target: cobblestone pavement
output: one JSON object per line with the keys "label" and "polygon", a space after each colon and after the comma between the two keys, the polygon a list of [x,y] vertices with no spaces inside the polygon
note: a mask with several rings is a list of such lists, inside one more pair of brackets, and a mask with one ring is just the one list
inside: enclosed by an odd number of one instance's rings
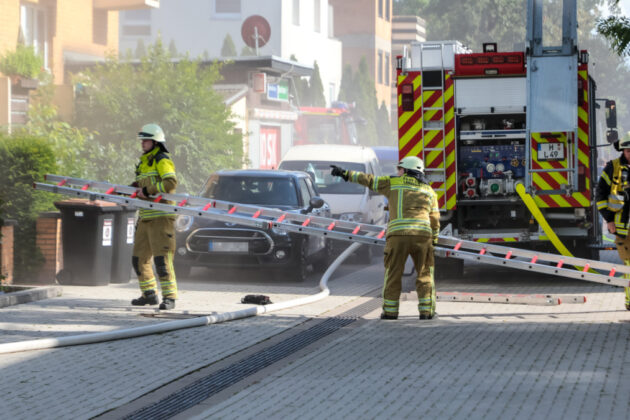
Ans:
{"label": "cobblestone pavement", "polygon": [[[627,418],[630,382],[622,379],[630,374],[630,312],[624,309],[621,289],[481,266],[467,267],[464,278],[438,281],[438,291],[579,294],[587,296],[586,304],[543,306],[439,302],[439,319],[420,322],[417,318],[416,297],[407,278],[399,321],[380,321],[378,309],[298,354],[288,362],[270,366],[254,381],[228,393],[221,401],[209,400],[181,414],[177,418],[417,418],[421,416],[431,418]],[[379,263],[364,269],[352,268],[330,284],[333,296],[320,302],[262,316],[209,326],[105,343],[1,355],[0,360],[0,393],[3,397],[2,417],[14,419],[49,418],[90,418],[126,404],[181,377],[298,326],[313,316],[320,316],[381,286],[383,271]],[[164,321],[138,315],[154,311],[129,307],[127,302],[138,294],[136,283],[103,287],[64,287],[63,297],[0,309],[0,342],[118,329]],[[183,282],[177,313],[204,314],[241,309],[240,298],[245,293],[265,293],[278,302],[318,292],[315,282],[295,286],[277,282],[241,284],[233,281],[197,282]]]}

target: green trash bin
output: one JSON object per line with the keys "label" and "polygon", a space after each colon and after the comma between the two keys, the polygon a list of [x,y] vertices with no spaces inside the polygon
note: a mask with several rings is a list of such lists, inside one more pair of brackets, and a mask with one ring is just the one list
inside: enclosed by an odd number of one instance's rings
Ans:
{"label": "green trash bin", "polygon": [[116,214],[121,212],[122,208],[116,204],[103,201],[68,200],[54,203],[61,213],[62,218],[63,268],[56,276],[59,283],[65,285],[77,285],[100,286],[109,284],[112,274],[112,263],[114,251],[115,224]]}

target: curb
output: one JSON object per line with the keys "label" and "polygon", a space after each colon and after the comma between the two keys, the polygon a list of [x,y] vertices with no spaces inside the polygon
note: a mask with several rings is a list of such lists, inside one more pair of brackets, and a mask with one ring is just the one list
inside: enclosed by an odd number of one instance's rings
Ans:
{"label": "curb", "polygon": [[0,308],[47,299],[62,296],[62,287],[58,286],[52,286],[50,287],[38,287],[28,290],[21,291],[8,294],[0,295]]}

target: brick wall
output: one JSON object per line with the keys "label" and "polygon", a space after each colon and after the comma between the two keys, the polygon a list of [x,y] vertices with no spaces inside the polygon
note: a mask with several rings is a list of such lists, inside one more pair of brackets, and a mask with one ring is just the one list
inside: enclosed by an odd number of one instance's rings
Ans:
{"label": "brick wall", "polygon": [[5,220],[5,225],[0,228],[2,236],[0,240],[0,272],[4,277],[0,282],[4,284],[13,284],[13,272],[14,264],[13,266],[14,234],[14,225]]}
{"label": "brick wall", "polygon": [[41,269],[36,280],[39,283],[54,283],[56,274],[63,268],[63,259],[61,233],[61,217],[59,212],[48,212],[46,213],[41,213],[36,224],[36,243],[45,259],[44,265]]}

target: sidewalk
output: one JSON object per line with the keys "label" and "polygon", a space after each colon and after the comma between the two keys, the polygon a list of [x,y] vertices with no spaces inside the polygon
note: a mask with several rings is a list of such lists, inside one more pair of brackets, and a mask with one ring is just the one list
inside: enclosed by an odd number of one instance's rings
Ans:
{"label": "sidewalk", "polygon": [[[294,355],[290,362],[273,364],[235,394],[230,388],[224,396],[180,414],[177,418],[344,418],[419,418],[528,418],[535,417],[627,418],[630,382],[622,380],[630,374],[630,312],[624,309],[621,289],[500,270],[472,267],[463,279],[438,282],[438,291],[586,294],[586,304],[539,306],[438,302],[439,319],[426,322],[418,321],[415,292],[404,293],[399,321],[379,321],[380,308]],[[2,355],[0,359],[1,390],[5,418],[91,418],[126,404],[151,391],[257,344],[264,347],[266,340],[299,325],[314,316],[324,316],[344,303],[366,301],[357,297],[381,288],[383,269],[378,263],[330,282],[332,296],[320,302],[257,317],[145,337],[96,344]],[[136,283],[103,287],[64,286],[63,297],[0,309],[0,343],[133,327],[167,320],[139,316],[154,310],[130,307],[128,301],[138,295]],[[240,299],[246,293],[265,293],[276,303],[319,292],[317,287],[195,281],[181,283],[181,294],[176,313],[199,315],[243,309]]]}

